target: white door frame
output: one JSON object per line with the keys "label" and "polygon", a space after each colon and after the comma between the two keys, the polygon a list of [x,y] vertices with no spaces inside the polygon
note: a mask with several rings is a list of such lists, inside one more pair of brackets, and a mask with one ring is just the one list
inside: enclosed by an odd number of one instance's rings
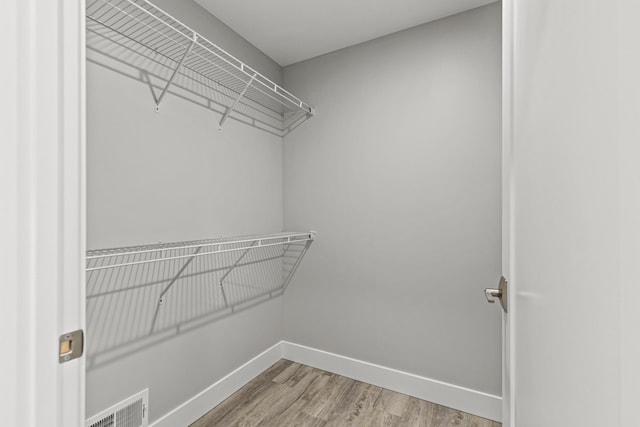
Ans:
{"label": "white door frame", "polygon": [[0,218],[0,246],[3,277],[0,317],[4,350],[0,354],[0,372],[3,382],[1,404],[5,425],[77,427],[84,425],[84,357],[62,364],[58,363],[58,337],[66,332],[85,327],[84,259],[85,245],[85,47],[85,0],[40,1],[36,0],[12,0],[3,5],[0,43],[5,53],[6,65],[2,67],[3,95],[3,139],[0,154],[0,188],[2,199]]}
{"label": "white door frame", "polygon": [[502,419],[503,427],[515,427],[515,375],[510,374],[514,371],[515,363],[515,345],[514,326],[516,305],[514,276],[513,211],[513,152],[513,76],[515,39],[514,20],[515,0],[502,0],[502,274],[508,281],[508,313],[503,313],[503,341],[502,384],[503,414]]}

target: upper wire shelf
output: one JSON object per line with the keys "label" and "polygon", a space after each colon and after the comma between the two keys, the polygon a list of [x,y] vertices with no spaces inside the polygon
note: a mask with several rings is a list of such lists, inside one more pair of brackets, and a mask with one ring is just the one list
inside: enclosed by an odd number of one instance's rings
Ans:
{"label": "upper wire shelf", "polygon": [[88,0],[86,14],[89,20],[110,29],[120,36],[138,44],[164,59],[171,69],[171,74],[159,95],[154,94],[157,111],[172,82],[179,74],[200,82],[204,79],[208,81],[207,86],[214,87],[224,95],[226,109],[219,123],[220,129],[232,112],[243,109],[242,114],[247,116],[247,111],[259,109],[261,114],[265,114],[280,121],[281,125],[279,130],[285,135],[314,114],[316,110],[311,106],[202,36],[190,28],[146,0]]}

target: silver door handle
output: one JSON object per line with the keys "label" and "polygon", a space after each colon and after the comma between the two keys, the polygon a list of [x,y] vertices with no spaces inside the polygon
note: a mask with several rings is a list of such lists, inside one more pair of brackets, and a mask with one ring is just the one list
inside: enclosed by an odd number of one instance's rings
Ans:
{"label": "silver door handle", "polygon": [[504,277],[501,277],[499,283],[499,288],[486,288],[484,291],[487,302],[491,303],[495,303],[496,299],[500,300],[501,305],[505,313],[508,311],[507,308],[508,299],[507,294],[507,287],[508,283]]}
{"label": "silver door handle", "polygon": [[502,293],[499,289],[491,288],[486,288],[484,291],[488,303],[495,303],[497,297],[498,299],[502,297]]}

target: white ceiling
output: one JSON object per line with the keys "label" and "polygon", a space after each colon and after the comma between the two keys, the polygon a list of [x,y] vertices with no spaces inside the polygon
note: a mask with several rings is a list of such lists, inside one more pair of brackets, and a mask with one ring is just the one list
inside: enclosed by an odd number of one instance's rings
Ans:
{"label": "white ceiling", "polygon": [[495,0],[194,0],[282,66],[288,65],[326,53],[389,34],[453,14],[494,2]]}

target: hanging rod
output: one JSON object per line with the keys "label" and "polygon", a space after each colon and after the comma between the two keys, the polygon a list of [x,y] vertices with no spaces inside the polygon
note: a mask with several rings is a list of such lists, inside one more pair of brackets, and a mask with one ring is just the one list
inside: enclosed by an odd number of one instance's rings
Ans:
{"label": "hanging rod", "polygon": [[253,108],[253,103],[261,106],[268,111],[277,113],[282,118],[280,130],[285,134],[291,131],[304,119],[309,118],[315,114],[314,108],[277,84],[233,56],[192,29],[146,0],[87,0],[87,18],[102,25],[168,59],[174,64],[171,74],[159,96],[154,95],[155,107],[157,111],[165,94],[180,70],[188,70],[196,75],[204,77],[214,84],[224,88],[223,93],[228,100],[227,109],[219,125],[236,109],[244,105]]}
{"label": "hanging rod", "polygon": [[[150,245],[87,251],[86,258],[87,263],[86,268],[87,272],[144,264],[180,259],[192,259],[196,257],[275,246],[289,245],[295,243],[314,241],[316,235],[314,231],[302,233],[282,233],[236,238],[221,238],[173,243],[161,243]],[[192,248],[194,252],[187,254],[182,253]],[[174,255],[175,251],[182,254]]]}

